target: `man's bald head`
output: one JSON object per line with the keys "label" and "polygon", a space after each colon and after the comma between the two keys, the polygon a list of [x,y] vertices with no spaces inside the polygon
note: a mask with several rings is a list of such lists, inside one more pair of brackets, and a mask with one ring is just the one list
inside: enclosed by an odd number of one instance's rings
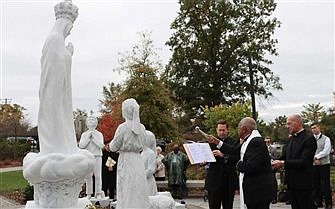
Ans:
{"label": "man's bald head", "polygon": [[297,114],[293,114],[293,115],[288,116],[287,120],[286,125],[288,129],[290,134],[294,134],[298,132],[302,129],[303,129],[303,125],[301,116]]}

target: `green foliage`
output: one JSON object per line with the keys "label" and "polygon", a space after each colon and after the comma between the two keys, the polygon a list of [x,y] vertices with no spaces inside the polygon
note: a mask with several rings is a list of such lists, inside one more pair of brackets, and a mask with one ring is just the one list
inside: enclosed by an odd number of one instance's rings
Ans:
{"label": "green foliage", "polygon": [[28,200],[33,200],[34,198],[34,190],[33,186],[28,185],[28,186],[25,187],[23,193],[25,202],[30,201]]}
{"label": "green foliage", "polygon": [[119,120],[121,105],[122,101],[128,98],[132,98],[136,99],[140,106],[140,116],[141,122],[145,125],[146,129],[151,131],[155,134],[156,138],[165,138],[174,139],[177,134],[175,122],[172,113],[174,108],[174,104],[172,98],[172,94],[160,78],[159,73],[161,66],[160,61],[153,47],[153,43],[149,32],[140,32],[140,42],[132,47],[132,50],[121,55],[120,62],[120,70],[125,71],[129,76],[123,84],[115,85],[114,83],[110,83],[108,87],[103,87],[103,94],[104,98],[101,102],[103,106],[102,113],[112,113],[112,116],[115,121]]}
{"label": "green foliage", "polygon": [[25,155],[26,153],[30,151],[30,144],[29,144],[25,141],[16,141],[12,142],[5,140],[0,140],[0,160],[10,159],[14,160],[18,160],[22,159]]}
{"label": "green foliage", "polygon": [[205,115],[205,119],[203,123],[205,127],[207,131],[208,130],[210,134],[216,134],[216,124],[218,120],[223,119],[227,121],[229,125],[229,131],[231,136],[236,137],[237,137],[237,127],[240,120],[245,117],[249,117],[252,115],[251,108],[251,103],[249,102],[243,103],[237,102],[230,105],[224,105],[222,104],[211,107],[205,106],[203,109]]}
{"label": "green foliage", "polygon": [[30,124],[25,120],[25,116],[23,112],[25,108],[17,104],[0,104],[0,136],[6,137],[11,136],[26,136],[28,132]]}
{"label": "green foliage", "polygon": [[335,114],[326,114],[328,115],[324,115],[322,119],[320,124],[321,126],[321,131],[330,138],[334,145],[335,133],[335,125],[334,127],[335,121]]}
{"label": "green foliage", "polygon": [[287,118],[284,114],[284,116],[278,116],[275,120],[274,122],[270,122],[268,126],[264,129],[264,135],[271,137],[272,141],[277,142],[279,142],[283,144],[286,143],[286,142],[288,138],[288,130],[286,127],[286,122]]}
{"label": "green foliage", "polygon": [[4,172],[0,173],[0,180],[1,178],[0,185],[0,192],[17,190],[20,189],[24,189],[28,184],[28,183],[23,177],[23,173],[21,169],[20,171],[16,171]]}
{"label": "green foliage", "polygon": [[314,122],[320,122],[322,118],[326,115],[326,111],[325,113],[324,108],[320,103],[317,104],[311,104],[303,105],[304,110],[301,113],[301,115],[303,119],[304,123],[310,124]]}
{"label": "green foliage", "polygon": [[216,1],[206,0],[202,1],[186,0],[180,0],[180,10],[176,18],[171,25],[171,29],[175,31],[167,42],[173,52],[172,57],[165,71],[165,78],[176,96],[179,106],[193,112],[193,116],[198,113],[201,106],[213,106],[221,104],[231,104],[237,101],[245,101],[248,97],[250,91],[249,72],[249,58],[251,58],[254,77],[254,84],[255,93],[266,97],[272,96],[271,89],[282,89],[278,77],[273,74],[269,67],[272,61],[268,59],[269,55],[277,55],[276,44],[277,40],[272,37],[275,29],[281,23],[272,15],[277,5],[272,1],[246,1],[242,0],[226,1]]}
{"label": "green foliage", "polygon": [[140,105],[140,114],[141,122],[145,125],[146,129],[151,131],[155,134],[156,138],[168,138],[173,139],[176,135],[176,127],[172,117],[173,103],[171,97],[171,93],[161,80],[156,76],[153,69],[149,67],[143,66],[144,67],[139,67],[133,70],[132,76],[126,81],[126,87],[123,93],[124,97],[131,97],[137,100]]}

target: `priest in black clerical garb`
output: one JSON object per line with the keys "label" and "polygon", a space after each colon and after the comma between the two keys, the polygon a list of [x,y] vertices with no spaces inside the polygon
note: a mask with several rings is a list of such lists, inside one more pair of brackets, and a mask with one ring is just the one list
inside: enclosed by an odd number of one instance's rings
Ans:
{"label": "priest in black clerical garb", "polygon": [[[239,154],[224,154],[219,151],[215,144],[210,143],[210,146],[216,159],[216,162],[210,162],[209,165],[205,186],[205,188],[208,192],[208,200],[210,209],[220,209],[222,204],[222,209],[233,209],[233,202],[235,191],[238,185],[238,180],[236,171],[235,166],[239,158]],[[228,130],[229,126],[227,122],[223,120],[218,120],[216,129],[217,133],[217,138],[233,146],[238,146],[238,141],[228,136]]]}

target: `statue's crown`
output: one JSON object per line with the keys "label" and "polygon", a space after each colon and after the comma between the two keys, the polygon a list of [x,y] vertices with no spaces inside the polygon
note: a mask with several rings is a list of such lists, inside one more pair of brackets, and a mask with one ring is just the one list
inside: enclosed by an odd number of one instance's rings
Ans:
{"label": "statue's crown", "polygon": [[60,18],[66,18],[74,22],[78,15],[78,7],[73,4],[71,0],[66,0],[63,2],[61,2],[55,5],[54,8],[56,19],[56,20]]}

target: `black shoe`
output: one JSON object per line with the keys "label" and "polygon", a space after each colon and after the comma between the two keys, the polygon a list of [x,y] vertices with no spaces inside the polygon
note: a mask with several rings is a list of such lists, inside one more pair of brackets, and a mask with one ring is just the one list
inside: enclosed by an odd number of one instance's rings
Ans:
{"label": "black shoe", "polygon": [[289,200],[285,202],[286,205],[290,205],[291,204]]}

